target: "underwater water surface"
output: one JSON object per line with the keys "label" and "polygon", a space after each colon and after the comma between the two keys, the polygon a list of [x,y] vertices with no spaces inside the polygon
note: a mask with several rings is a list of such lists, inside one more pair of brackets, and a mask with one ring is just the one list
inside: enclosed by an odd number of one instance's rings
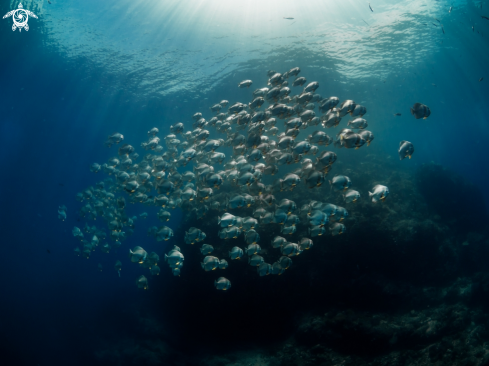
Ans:
{"label": "underwater water surface", "polygon": [[[21,4],[39,18],[29,17],[29,30],[13,31],[11,15],[0,22],[0,154],[2,170],[0,205],[2,292],[0,334],[2,364],[9,365],[337,365],[446,365],[486,365],[489,361],[487,321],[489,298],[487,207],[489,202],[487,156],[489,101],[489,4],[485,1],[266,1],[39,1],[27,0]],[[240,232],[237,238],[223,239],[221,220],[226,212],[238,218],[255,217],[260,257],[271,266],[288,256],[293,263],[279,275],[248,263],[254,253],[233,261],[228,254],[235,245],[246,251],[250,232],[234,221]],[[337,135],[355,117],[345,113],[336,127],[322,126],[330,108],[319,109],[332,96],[338,97],[338,111],[347,99],[367,108],[364,118],[375,137],[369,145],[357,137],[362,128]],[[251,142],[250,134],[278,142],[287,122],[295,118],[308,125],[288,132],[297,135],[290,146],[262,146],[264,156],[255,162],[250,156],[259,144]],[[311,92],[317,125],[299,112],[271,115],[275,104],[306,109],[308,103],[297,100],[315,80],[320,86]],[[259,88],[290,88],[289,98],[269,96],[258,110],[250,107]],[[202,242],[214,246],[210,255],[228,261],[228,269],[203,270]],[[213,196],[203,201],[182,194],[186,185],[178,176],[192,170],[191,189],[211,188]],[[185,260],[179,276],[174,274],[164,257],[177,244]],[[348,210],[343,221],[335,214],[311,224],[314,211],[327,210],[326,203]],[[279,223],[283,200],[292,200],[297,207],[283,216],[297,215],[297,225]],[[176,208],[164,208],[172,217],[163,223],[155,200],[160,194],[172,199]],[[253,167],[246,166],[237,177],[249,171],[253,179],[234,179],[232,162],[241,159],[239,150]],[[309,237],[314,244],[309,248],[271,245],[277,235],[294,245]],[[318,146],[318,152],[292,155],[292,147],[303,141]],[[430,117],[416,119],[410,111],[416,102],[430,107]],[[188,245],[185,234],[194,226],[206,234],[204,239]],[[384,200],[374,203],[369,195],[377,184],[389,188]],[[400,141],[410,141],[415,148],[411,158],[399,159]],[[347,176],[351,181],[350,191],[339,191],[333,183],[334,176]],[[334,152],[338,159],[328,167],[316,162],[324,151]],[[207,160],[213,153],[205,142],[219,141],[214,150],[226,154],[223,162]],[[19,8],[18,0],[0,2],[1,16]],[[147,257],[157,253],[160,275],[152,275]],[[219,291],[213,282],[221,277],[230,280],[231,289]],[[210,131],[201,144],[195,113],[202,113],[201,129]],[[110,158],[125,159],[131,156],[133,161],[110,170]],[[164,224],[174,233],[167,241],[155,234]],[[140,262],[128,256],[139,245],[147,254]],[[329,135],[329,145],[310,137],[316,130]],[[282,165],[276,161],[289,152],[297,162]],[[215,120],[219,112],[231,122],[228,130]],[[355,190],[361,197],[350,203],[342,194]],[[184,132],[168,138],[178,121],[184,124]],[[232,206],[245,194],[255,198],[240,207]],[[156,126],[157,147],[145,148]],[[83,249],[99,234],[99,242],[83,256]],[[229,110],[237,102],[244,104],[242,115]],[[140,157],[118,150],[128,143]],[[207,168],[219,173],[223,183],[213,181]],[[147,289],[137,287],[139,276],[147,277]],[[256,172],[277,165],[276,175]],[[86,242],[73,235],[74,226],[80,228]],[[234,140],[240,133],[246,141],[241,149]],[[124,135],[119,144],[110,138],[115,132]],[[158,167],[156,159],[164,155],[167,167]],[[307,80],[302,86],[291,86],[299,76]],[[320,184],[310,188],[311,170]],[[66,220],[59,219],[60,206],[66,206]],[[301,182],[291,186],[290,174],[296,174]],[[251,87],[238,88],[245,79],[253,81]],[[190,147],[192,159],[179,159]],[[172,182],[170,191],[155,182]],[[90,171],[94,162],[101,165],[99,173]],[[271,213],[275,222],[267,223],[264,213]],[[218,113],[209,109],[224,100]],[[150,179],[142,177],[147,162]],[[113,267],[118,259],[123,264],[120,271]],[[296,67],[301,71],[296,75],[286,73]],[[345,225],[340,236],[337,224]]]}

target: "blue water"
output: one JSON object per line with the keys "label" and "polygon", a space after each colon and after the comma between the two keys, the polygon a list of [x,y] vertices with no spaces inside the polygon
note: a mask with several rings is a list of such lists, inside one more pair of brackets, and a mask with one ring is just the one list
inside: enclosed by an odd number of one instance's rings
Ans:
{"label": "blue water", "polygon": [[[322,97],[334,95],[342,100],[352,99],[368,107],[368,122],[376,137],[367,152],[398,163],[397,149],[400,139],[414,142],[416,150],[412,160],[402,162],[404,171],[413,171],[424,163],[435,162],[457,172],[482,190],[479,199],[489,205],[487,158],[489,131],[489,21],[480,17],[489,14],[489,3],[466,1],[375,1],[372,13],[365,1],[186,1],[50,1],[23,1],[24,8],[33,11],[39,19],[29,18],[30,31],[11,31],[12,18],[0,21],[0,153],[2,176],[0,180],[0,210],[2,297],[0,304],[0,342],[5,365],[84,365],[94,362],[95,352],[121,335],[138,339],[140,324],[133,320],[133,311],[160,312],[149,294],[138,291],[133,280],[140,275],[139,267],[124,264],[120,279],[113,269],[115,255],[82,260],[73,255],[72,226],[82,227],[75,214],[80,206],[74,195],[101,179],[88,171],[93,162],[102,163],[115,154],[102,145],[108,135],[117,131],[125,135],[125,141],[138,148],[150,128],[157,126],[165,135],[170,125],[182,121],[190,129],[191,115],[200,110],[208,120],[212,116],[208,108],[221,100],[249,102],[254,88],[266,86],[268,69],[283,72],[298,65],[308,81],[318,80]],[[158,224],[155,207],[128,206],[129,217],[145,211],[151,214],[146,221],[138,220],[135,233],[116,256],[127,262],[126,249],[143,242],[148,251],[161,253],[169,247],[146,237],[146,229]],[[432,113],[428,120],[415,120],[408,110],[416,101],[430,106]],[[17,7],[18,1],[1,1],[0,11],[2,15]],[[56,216],[60,204],[68,206],[68,220],[62,223]],[[168,226],[177,228],[183,215],[174,209]],[[237,89],[238,82],[253,79],[251,89]],[[97,269],[98,262],[104,265],[102,275]],[[347,159],[351,152],[342,152]]]}

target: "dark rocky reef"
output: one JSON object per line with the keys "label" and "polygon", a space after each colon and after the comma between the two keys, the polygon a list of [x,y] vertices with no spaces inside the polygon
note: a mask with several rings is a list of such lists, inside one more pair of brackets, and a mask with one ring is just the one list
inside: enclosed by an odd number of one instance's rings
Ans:
{"label": "dark rocky reef", "polygon": [[[436,165],[424,165],[414,175],[386,165],[385,160],[370,156],[360,172],[339,161],[334,169],[350,177],[363,196],[359,203],[345,205],[341,196],[326,186],[319,189],[276,193],[277,200],[287,197],[300,205],[311,199],[345,206],[350,214],[345,223],[348,232],[335,238],[329,235],[313,238],[314,246],[293,259],[293,266],[282,275],[259,277],[255,268],[248,266],[246,257],[240,261],[229,261],[227,252],[234,244],[244,248],[244,238],[221,241],[218,237],[217,212],[210,211],[204,219],[198,220],[189,212],[171,242],[181,247],[186,258],[181,277],[174,278],[165,264],[161,264],[162,272],[158,279],[153,280],[150,292],[152,307],[147,316],[138,318],[146,325],[143,337],[113,345],[97,355],[104,364],[239,365],[489,365],[489,332],[486,327],[489,315],[485,311],[489,303],[489,274],[486,270],[489,244],[487,229],[476,222],[487,216],[482,202],[466,198],[465,191],[477,192],[474,187],[452,172]],[[201,267],[200,244],[192,245],[183,244],[184,231],[192,226],[200,228],[208,235],[205,242],[216,246],[213,254],[230,262],[229,269],[204,272]],[[271,238],[280,234],[277,223],[258,228],[265,261],[271,264],[281,256],[279,250],[271,247]],[[376,184],[387,184],[391,193],[385,203],[370,203],[367,192]],[[212,282],[221,275],[231,279],[232,290],[224,292],[216,291]],[[287,239],[295,243],[307,234],[307,227],[299,224],[297,232]],[[229,212],[242,216],[251,216],[251,209]],[[109,361],[111,354],[127,354],[115,363]]]}

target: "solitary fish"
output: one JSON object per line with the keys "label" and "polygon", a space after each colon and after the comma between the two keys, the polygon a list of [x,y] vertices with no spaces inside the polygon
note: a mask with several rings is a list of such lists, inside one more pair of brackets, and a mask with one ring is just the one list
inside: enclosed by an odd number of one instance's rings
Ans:
{"label": "solitary fish", "polygon": [[395,113],[394,116],[401,116],[401,113]]}
{"label": "solitary fish", "polygon": [[419,103],[415,103],[411,110],[412,115],[415,116],[416,119],[421,119],[421,118],[425,119],[429,117],[431,113],[430,108],[427,106],[423,104]]}
{"label": "solitary fish", "polygon": [[[489,20],[489,17],[485,16],[481,16],[481,18],[488,20]],[[482,4],[481,5],[482,7]]]}
{"label": "solitary fish", "polygon": [[292,20],[295,18],[289,17],[283,17],[283,19]]}
{"label": "solitary fish", "polygon": [[483,77],[482,76],[479,80],[479,82],[483,81]]}
{"label": "solitary fish", "polygon": [[374,12],[370,4],[369,2],[369,7],[372,12]]}
{"label": "solitary fish", "polygon": [[398,153],[399,153],[400,160],[402,160],[408,157],[410,160],[414,151],[414,147],[412,143],[404,140],[400,142]]}

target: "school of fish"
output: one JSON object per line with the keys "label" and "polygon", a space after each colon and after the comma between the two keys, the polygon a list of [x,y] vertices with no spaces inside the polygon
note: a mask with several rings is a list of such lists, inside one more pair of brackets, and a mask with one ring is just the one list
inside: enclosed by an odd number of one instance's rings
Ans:
{"label": "school of fish", "polygon": [[[177,208],[193,213],[197,219],[203,219],[211,210],[218,213],[217,230],[220,242],[205,243],[206,233],[195,227],[186,229],[184,241],[185,251],[175,244],[165,255],[165,261],[175,276],[180,276],[184,262],[184,252],[198,245],[202,256],[202,271],[224,270],[230,265],[227,260],[212,255],[216,248],[239,237],[244,237],[245,247],[233,246],[227,253],[230,262],[246,260],[250,266],[256,267],[259,276],[283,274],[292,264],[292,258],[313,247],[312,238],[328,234],[334,236],[345,233],[344,219],[348,217],[347,209],[327,202],[309,201],[300,207],[287,197],[278,201],[273,194],[295,190],[330,189],[343,195],[345,205],[354,204],[361,196],[348,176],[338,175],[327,178],[338,156],[331,148],[360,149],[374,140],[374,134],[366,129],[369,125],[365,118],[368,109],[352,100],[341,101],[334,96],[324,98],[316,92],[320,85],[301,76],[299,66],[284,73],[268,71],[268,86],[253,90],[249,103],[221,101],[209,107],[212,118],[205,119],[201,112],[194,113],[190,131],[180,122],[170,125],[170,132],[161,137],[157,126],[148,131],[147,139],[139,145],[144,152],[142,159],[134,147],[124,142],[125,138],[121,133],[110,134],[104,144],[109,148],[119,145],[116,155],[103,164],[94,163],[89,167],[92,173],[102,172],[110,176],[76,195],[82,205],[77,215],[89,222],[101,217],[109,232],[86,223],[83,229],[76,227],[71,232],[81,245],[74,250],[77,255],[87,258],[98,248],[106,254],[118,248],[134,231],[136,220],[145,219],[149,216],[145,211],[138,216],[128,217],[125,212],[126,203],[160,207],[157,217],[163,225],[150,227],[147,234],[159,242],[170,240],[174,234],[172,229],[164,224],[172,218],[169,210]],[[153,275],[160,274],[158,253],[147,253],[140,245],[127,249],[130,262],[139,264]],[[368,192],[371,203],[383,202],[389,194],[388,186],[376,185]],[[417,103],[410,110],[416,119],[429,117],[431,111],[427,106]],[[401,161],[414,153],[413,143],[401,141],[398,153]],[[295,242],[287,240],[297,231],[297,225],[306,225],[309,238],[303,236]],[[261,255],[262,246],[275,251],[277,261],[268,264]],[[229,290],[232,282],[222,276],[213,281],[217,290]],[[261,243],[259,234],[274,231],[272,243]],[[148,279],[143,274],[135,281],[139,288],[148,289]],[[67,207],[59,206],[58,218],[66,220]],[[327,133],[342,123],[347,126],[331,136]],[[243,80],[237,87],[248,88],[253,84],[252,80]],[[120,276],[122,264],[118,259],[114,267]],[[346,116],[352,117],[348,122],[343,122]]]}

